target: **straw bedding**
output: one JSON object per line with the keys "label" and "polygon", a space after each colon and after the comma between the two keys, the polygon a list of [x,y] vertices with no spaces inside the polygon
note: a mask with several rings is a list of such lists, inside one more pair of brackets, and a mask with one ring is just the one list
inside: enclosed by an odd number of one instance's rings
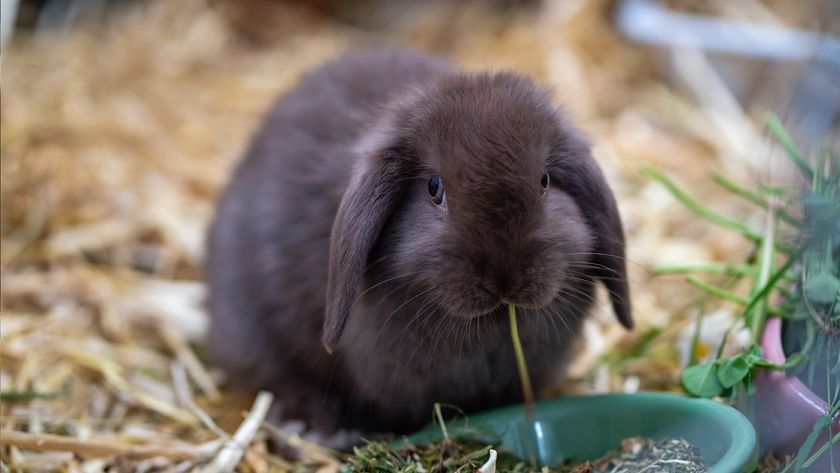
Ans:
{"label": "straw bedding", "polygon": [[[188,471],[199,468],[256,472],[308,469],[337,472],[341,457],[295,435],[261,422],[272,396],[236,393],[225,387],[223,375],[202,361],[202,340],[207,324],[201,278],[204,237],[216,197],[263,114],[277,94],[292,85],[299,73],[347,50],[401,41],[444,54],[468,68],[513,68],[550,85],[596,142],[595,152],[617,194],[629,238],[629,256],[638,330],[627,335],[614,323],[606,305],[588,325],[572,375],[557,391],[580,392],[628,389],[676,389],[692,312],[685,309],[698,292],[676,279],[653,279],[646,269],[655,262],[724,259],[743,253],[747,243],[697,220],[639,172],[642,164],[657,165],[702,196],[710,206],[734,211],[749,223],[759,215],[709,186],[707,171],[723,168],[732,179],[750,182],[755,170],[747,146],[759,135],[745,116],[718,116],[712,103],[693,100],[663,79],[660,53],[628,44],[610,25],[611,3],[606,1],[527,4],[519,9],[475,1],[458,10],[447,2],[428,2],[397,18],[339,22],[323,14],[329,2],[313,2],[321,7],[251,0],[240,2],[144,2],[106,20],[92,20],[63,32],[19,36],[2,55],[2,324],[0,332],[0,390],[3,394],[0,445],[3,471]],[[772,8],[746,1],[741,15],[774,15]],[[281,435],[288,445],[283,453],[269,452],[268,438]],[[702,62],[684,62],[677,74],[703,74]],[[707,307],[725,320],[731,311],[722,305]]]}

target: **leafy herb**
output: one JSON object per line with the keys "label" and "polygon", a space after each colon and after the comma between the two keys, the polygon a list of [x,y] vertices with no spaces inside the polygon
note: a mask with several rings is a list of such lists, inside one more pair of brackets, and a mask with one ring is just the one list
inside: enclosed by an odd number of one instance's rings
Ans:
{"label": "leafy herb", "polygon": [[[764,186],[755,191],[742,187],[719,173],[714,176],[715,182],[725,189],[766,210],[767,219],[761,232],[748,227],[738,221],[707,208],[659,171],[648,168],[643,170],[647,175],[663,184],[681,203],[713,223],[736,231],[757,245],[754,254],[745,264],[697,263],[660,266],[653,270],[658,273],[686,273],[688,282],[702,290],[709,296],[738,304],[742,307],[712,359],[687,367],[682,374],[683,386],[692,394],[704,397],[728,396],[737,392],[736,387],[743,386],[748,394],[753,390],[752,381],[757,368],[785,370],[791,375],[798,375],[811,386],[824,386],[818,392],[829,404],[829,412],[818,421],[793,461],[787,463],[784,471],[798,471],[809,466],[824,452],[840,441],[840,434],[836,433],[823,445],[816,445],[818,439],[832,424],[833,417],[840,409],[840,258],[840,152],[834,160],[824,148],[810,164],[776,116],[768,116],[767,127],[810,185],[797,195],[778,187]],[[790,353],[783,365],[764,359],[759,344],[766,320],[771,314],[787,319],[787,333],[798,333],[798,352]],[[754,279],[748,297],[690,275],[692,273],[721,274],[740,279],[747,277]],[[723,348],[733,327],[741,321],[750,329],[752,343],[739,354],[723,358]],[[799,233],[798,241],[792,244],[779,239],[778,222],[785,222]],[[818,378],[815,370],[821,365],[824,379]],[[782,265],[777,265],[777,258],[783,259]]]}
{"label": "leafy herb", "polygon": [[693,394],[703,397],[713,397],[718,396],[723,392],[724,386],[720,383],[718,375],[718,363],[713,361],[698,365],[692,366],[683,371],[682,377],[682,381],[687,390]]}

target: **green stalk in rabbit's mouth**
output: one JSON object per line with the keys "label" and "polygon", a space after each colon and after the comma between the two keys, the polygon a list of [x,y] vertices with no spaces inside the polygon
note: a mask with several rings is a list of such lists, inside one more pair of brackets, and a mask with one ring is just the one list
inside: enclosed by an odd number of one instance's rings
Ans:
{"label": "green stalk in rabbit's mouth", "polygon": [[516,307],[512,304],[508,304],[508,312],[511,336],[517,363],[518,371],[521,383],[526,410],[526,414],[530,416],[533,410],[534,399],[534,395],[521,342],[518,331],[516,316]]}

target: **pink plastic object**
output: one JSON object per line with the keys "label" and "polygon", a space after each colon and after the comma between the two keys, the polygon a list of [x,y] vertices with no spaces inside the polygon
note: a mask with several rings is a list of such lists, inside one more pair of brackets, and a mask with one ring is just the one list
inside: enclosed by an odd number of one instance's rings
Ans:
{"label": "pink plastic object", "polygon": [[[818,417],[825,414],[828,408],[826,401],[814,393],[796,377],[787,377],[784,372],[775,370],[761,370],[755,378],[754,413],[753,419],[759,438],[759,442],[763,452],[771,450],[778,455],[786,453],[796,453],[812,429]],[[782,319],[773,318],[767,321],[762,339],[762,346],[765,358],[777,363],[784,363],[786,359],[783,349],[781,337]],[[807,471],[820,472],[830,472],[830,453],[826,453]],[[840,472],[840,445],[835,444],[831,454],[834,458],[835,469]],[[838,413],[831,429],[832,433],[840,432],[840,415]],[[825,432],[817,442],[817,446],[822,445],[829,440]]]}

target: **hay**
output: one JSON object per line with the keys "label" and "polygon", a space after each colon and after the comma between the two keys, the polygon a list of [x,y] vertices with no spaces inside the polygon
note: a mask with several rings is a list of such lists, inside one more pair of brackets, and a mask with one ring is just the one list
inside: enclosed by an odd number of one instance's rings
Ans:
{"label": "hay", "polygon": [[[297,437],[288,440],[297,458],[283,459],[268,450],[267,438],[277,430],[261,422],[270,401],[260,396],[250,413],[240,414],[251,402],[224,388],[220,374],[202,362],[200,344],[207,325],[201,276],[204,235],[217,195],[268,105],[304,71],[348,49],[398,41],[441,52],[470,68],[505,67],[525,72],[552,86],[597,142],[595,151],[617,193],[630,241],[631,274],[639,329],[629,336],[616,326],[606,308],[588,324],[567,393],[630,387],[675,389],[680,363],[676,348],[689,322],[683,308],[698,292],[681,282],[653,280],[644,268],[661,261],[724,259],[746,248],[739,238],[708,229],[637,171],[642,163],[657,165],[704,194],[708,206],[735,209],[747,222],[756,215],[739,200],[707,190],[706,171],[725,168],[731,179],[742,180],[753,172],[743,136],[758,136],[747,118],[719,116],[711,103],[694,102],[663,81],[655,67],[655,53],[629,44],[610,27],[610,2],[561,2],[500,13],[481,1],[460,9],[447,2],[429,2],[378,31],[340,23],[300,7],[274,2],[145,2],[106,22],[86,24],[62,33],[17,37],[3,54],[2,147],[2,328],[0,338],[2,408],[0,454],[5,470],[126,471],[189,471],[203,468],[257,472],[308,469],[338,471],[337,456]],[[616,349],[635,350],[652,327],[660,335],[638,355],[606,368],[602,355]],[[701,57],[682,65],[684,75],[705,70]],[[747,132],[719,137],[731,125]]]}

